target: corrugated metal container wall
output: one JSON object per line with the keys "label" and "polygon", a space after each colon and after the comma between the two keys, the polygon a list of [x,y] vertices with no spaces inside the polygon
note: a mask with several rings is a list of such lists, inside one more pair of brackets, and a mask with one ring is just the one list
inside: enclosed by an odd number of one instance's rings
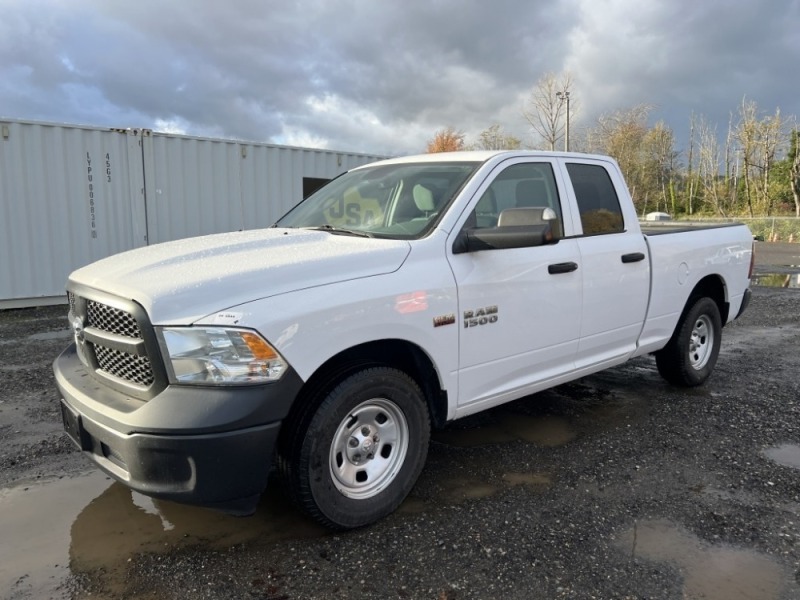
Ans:
{"label": "corrugated metal container wall", "polygon": [[146,185],[148,240],[150,244],[194,236],[240,230],[243,226],[241,202],[239,143],[146,132],[143,136]]}
{"label": "corrugated metal container wall", "polygon": [[262,144],[242,144],[241,179],[244,229],[267,228],[303,199],[303,182],[304,178],[331,179],[348,170],[385,157],[320,150],[280,147]]}
{"label": "corrugated metal container wall", "polygon": [[145,132],[143,136],[146,183],[148,238],[150,244],[205,234],[268,227],[303,198],[303,182],[305,178],[332,179],[348,169],[384,158],[379,156],[287,147],[273,145],[198,138]]}
{"label": "corrugated metal container wall", "polygon": [[65,282],[70,271],[110,255],[144,245],[204,234],[267,227],[303,198],[304,189],[334,177],[349,169],[384,157],[155,133],[145,129],[109,129],[0,119],[0,303],[0,309],[63,302]]}
{"label": "corrugated metal container wall", "polygon": [[0,256],[0,300],[5,308],[49,303],[63,295],[67,276],[75,268],[144,243],[141,154],[136,132],[0,120]]}

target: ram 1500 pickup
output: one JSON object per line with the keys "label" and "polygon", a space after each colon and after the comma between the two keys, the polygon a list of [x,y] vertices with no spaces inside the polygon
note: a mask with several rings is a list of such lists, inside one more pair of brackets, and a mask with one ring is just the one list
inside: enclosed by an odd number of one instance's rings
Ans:
{"label": "ram 1500 pickup", "polygon": [[426,460],[430,428],[652,353],[660,373],[671,385],[694,386],[707,380],[717,361],[723,326],[739,316],[748,303],[753,251],[751,234],[744,225],[665,230],[644,235],[618,165],[608,157],[567,153],[469,152],[397,158],[354,169],[330,182],[267,229],[206,236],[150,246],[110,257],[72,272],[67,285],[73,342],[54,362],[64,426],[79,448],[109,475],[143,494],[246,514],[253,511],[275,463],[291,498],[312,517],[332,529],[366,525],[392,512],[411,490]]}

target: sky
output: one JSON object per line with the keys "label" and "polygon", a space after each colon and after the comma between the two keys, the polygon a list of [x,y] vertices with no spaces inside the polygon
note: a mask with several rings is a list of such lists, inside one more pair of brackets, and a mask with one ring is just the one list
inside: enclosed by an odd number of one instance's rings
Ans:
{"label": "sky", "polygon": [[160,131],[387,155],[420,153],[436,131],[449,125],[465,133],[468,142],[494,123],[531,146],[539,141],[521,114],[538,80],[547,72],[572,74],[573,132],[592,126],[599,115],[644,103],[652,106],[651,121],[662,120],[685,142],[692,112],[705,116],[724,136],[730,116],[745,98],[755,101],[763,112],[800,116],[800,0],[546,0],[473,2],[441,0],[0,0],[0,117],[110,127],[142,127]]}

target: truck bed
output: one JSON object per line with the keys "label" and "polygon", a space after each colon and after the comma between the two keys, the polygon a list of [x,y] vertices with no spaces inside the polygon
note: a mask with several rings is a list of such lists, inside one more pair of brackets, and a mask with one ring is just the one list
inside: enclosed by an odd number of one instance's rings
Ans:
{"label": "truck bed", "polygon": [[674,233],[682,233],[691,231],[708,230],[742,226],[741,222],[717,223],[691,222],[640,222],[641,232],[648,236],[653,236]]}

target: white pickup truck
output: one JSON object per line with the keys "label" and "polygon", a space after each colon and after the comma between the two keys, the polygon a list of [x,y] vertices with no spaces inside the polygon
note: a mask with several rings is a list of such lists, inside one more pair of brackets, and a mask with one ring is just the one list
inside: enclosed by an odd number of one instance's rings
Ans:
{"label": "white pickup truck", "polygon": [[673,385],[694,386],[707,380],[717,360],[723,325],[738,317],[749,302],[753,251],[751,234],[745,226],[669,229],[645,236],[617,164],[608,157],[567,153],[467,152],[406,157],[379,162],[346,172],[301,203],[269,229],[215,235],[160,244],[113,256],[72,272],[67,285],[74,342],[54,363],[65,429],[86,455],[111,476],[143,494],[246,514],[254,511],[275,460],[290,495],[311,517],[331,528],[363,526],[393,512],[412,488],[426,460],[430,428],[639,357],[654,353],[659,372]]}

